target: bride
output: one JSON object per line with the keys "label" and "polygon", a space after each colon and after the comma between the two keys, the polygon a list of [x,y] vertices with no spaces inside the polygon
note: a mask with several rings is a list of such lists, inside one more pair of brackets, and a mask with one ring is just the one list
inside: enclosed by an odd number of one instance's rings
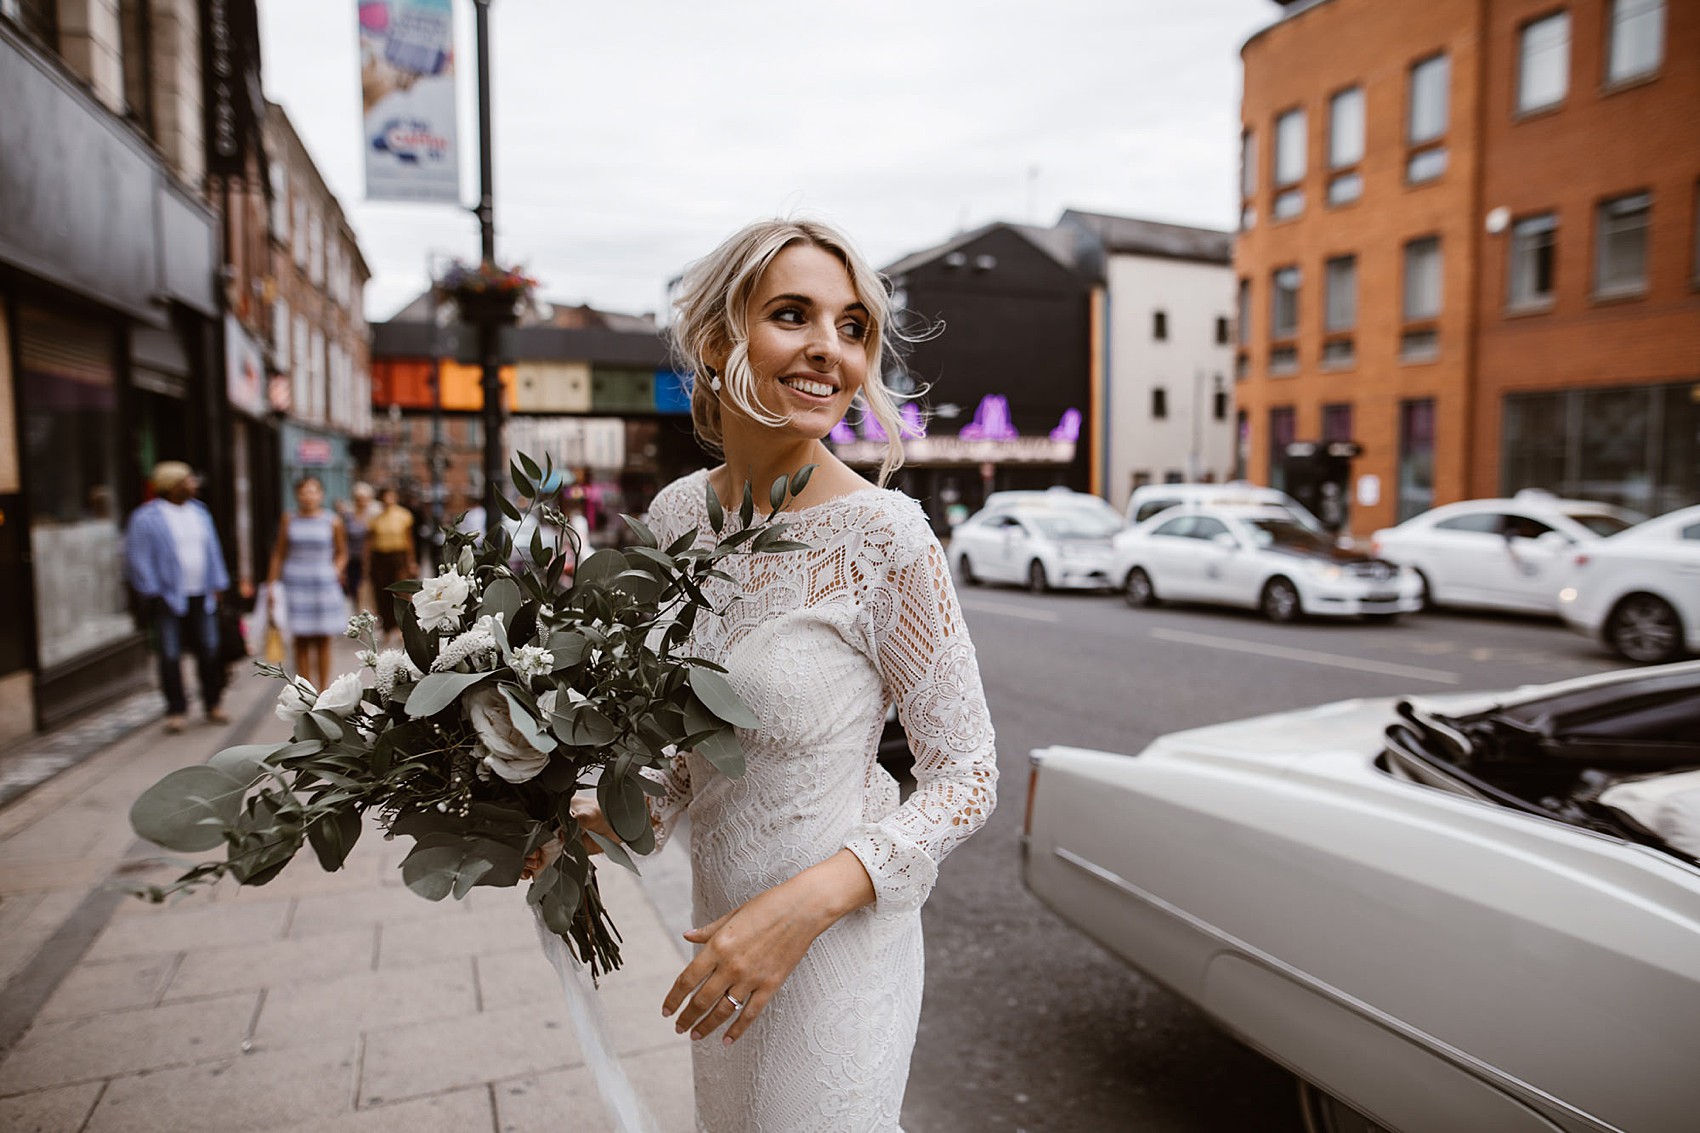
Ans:
{"label": "bride", "polygon": [[[735,516],[747,482],[762,502],[773,479],[812,463],[817,469],[783,517],[806,551],[728,559],[736,583],[719,582],[709,596],[729,613],[696,624],[691,650],[718,663],[763,724],[741,735],[748,771],[733,780],[690,752],[673,759],[652,815],[662,837],[682,812],[690,816],[696,955],[675,981],[660,1009],[691,1037],[699,1128],[709,1133],[896,1132],[921,1005],[924,961],[920,914],[944,856],[981,826],[995,804],[996,756],[977,666],[940,545],[916,501],[862,479],[822,443],[859,395],[891,439],[881,483],[901,461],[899,414],[879,375],[891,334],[889,298],[882,282],[840,234],[818,222],[768,221],[747,226],[686,273],[676,302],[675,349],[695,378],[691,410],[698,439],[725,459],[719,467],[676,480],[655,498],[648,520],[664,546],[693,528],[709,543],[707,491]],[[875,760],[879,733],[894,700],[915,756],[916,790],[900,805],[897,785]],[[592,802],[580,820],[611,835]]]}

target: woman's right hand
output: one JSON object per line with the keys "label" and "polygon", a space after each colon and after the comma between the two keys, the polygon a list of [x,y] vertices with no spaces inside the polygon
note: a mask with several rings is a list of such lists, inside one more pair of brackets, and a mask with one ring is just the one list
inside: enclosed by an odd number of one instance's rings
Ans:
{"label": "woman's right hand", "polygon": [[[580,794],[571,799],[570,810],[572,816],[584,830],[591,831],[618,845],[622,842],[605,815],[593,794]],[[580,839],[589,854],[602,853],[601,847],[586,834]]]}

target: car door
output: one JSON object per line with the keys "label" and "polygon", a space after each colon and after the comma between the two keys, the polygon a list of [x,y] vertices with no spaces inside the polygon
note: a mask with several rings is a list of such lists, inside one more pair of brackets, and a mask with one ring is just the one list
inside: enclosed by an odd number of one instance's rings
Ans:
{"label": "car door", "polygon": [[1197,545],[1194,552],[1198,571],[1196,596],[1200,600],[1223,603],[1233,602],[1233,575],[1243,558],[1237,539],[1222,520],[1214,516],[1198,515],[1188,536]]}
{"label": "car door", "polygon": [[1472,511],[1437,521],[1412,555],[1404,556],[1428,578],[1433,598],[1437,601],[1496,606],[1508,584],[1510,568],[1503,532],[1505,515],[1497,511]]}
{"label": "car door", "polygon": [[1162,522],[1149,534],[1146,568],[1158,596],[1165,599],[1197,600],[1202,592],[1202,544],[1190,537],[1199,517],[1189,514],[1175,517]]}
{"label": "car door", "polygon": [[995,579],[1002,582],[1023,582],[1029,537],[1020,520],[1012,515],[999,516],[993,527],[989,554]]}
{"label": "car door", "polygon": [[1497,572],[1491,577],[1496,587],[1498,604],[1506,607],[1537,612],[1556,612],[1559,592],[1576,540],[1543,520],[1524,513],[1508,512],[1503,517],[1504,558]]}
{"label": "car door", "polygon": [[1229,537],[1235,540],[1235,546],[1230,549],[1218,538],[1213,542],[1226,554],[1221,563],[1220,600],[1227,604],[1251,608],[1256,607],[1260,601],[1262,585],[1269,573],[1268,557],[1257,541],[1249,536],[1242,522],[1228,522],[1226,526]]}

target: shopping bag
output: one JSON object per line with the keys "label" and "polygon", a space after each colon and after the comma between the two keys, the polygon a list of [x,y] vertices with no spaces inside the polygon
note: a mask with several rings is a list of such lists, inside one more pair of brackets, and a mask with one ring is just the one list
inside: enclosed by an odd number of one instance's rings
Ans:
{"label": "shopping bag", "polygon": [[282,664],[285,659],[285,648],[282,634],[275,625],[267,625],[264,644],[263,657],[266,662],[273,664]]}

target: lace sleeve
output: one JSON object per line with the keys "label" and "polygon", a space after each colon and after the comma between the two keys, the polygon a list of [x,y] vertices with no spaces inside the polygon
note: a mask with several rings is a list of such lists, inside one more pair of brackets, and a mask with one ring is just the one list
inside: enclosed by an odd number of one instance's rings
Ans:
{"label": "lace sleeve", "polygon": [[861,827],[847,844],[867,870],[876,890],[878,908],[889,911],[917,909],[929,894],[944,856],[981,827],[994,807],[997,772],[993,733],[973,648],[956,597],[944,551],[930,531],[923,532],[924,549],[888,571],[869,591],[868,605],[876,662],[896,702],[914,757],[916,788],[908,800],[884,820]]}

